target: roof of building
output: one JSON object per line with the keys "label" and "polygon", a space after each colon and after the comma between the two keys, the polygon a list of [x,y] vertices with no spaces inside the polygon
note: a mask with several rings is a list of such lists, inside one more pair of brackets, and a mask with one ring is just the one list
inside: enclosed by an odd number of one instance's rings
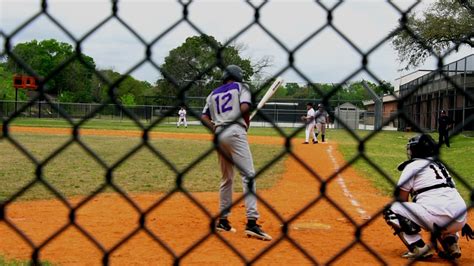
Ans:
{"label": "roof of building", "polygon": [[[388,95],[383,96],[382,102],[384,103],[393,102],[398,100],[398,98],[393,95],[390,94]],[[366,106],[374,104],[374,100],[366,100],[368,101],[363,101],[363,105]]]}

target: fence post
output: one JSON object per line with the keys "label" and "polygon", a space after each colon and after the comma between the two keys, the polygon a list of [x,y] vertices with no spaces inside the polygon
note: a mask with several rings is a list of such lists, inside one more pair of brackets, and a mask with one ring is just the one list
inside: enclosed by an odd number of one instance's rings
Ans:
{"label": "fence post", "polygon": [[375,106],[374,111],[374,130],[375,130],[381,127],[382,123],[382,115],[383,105],[382,107],[383,101],[382,102],[383,96],[381,97],[376,94],[367,84],[364,80],[363,82],[363,85],[369,93],[374,101]]}

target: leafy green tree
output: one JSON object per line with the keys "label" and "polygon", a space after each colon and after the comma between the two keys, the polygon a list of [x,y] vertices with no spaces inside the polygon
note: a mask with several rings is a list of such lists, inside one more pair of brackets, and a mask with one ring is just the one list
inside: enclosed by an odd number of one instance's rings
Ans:
{"label": "leafy green tree", "polygon": [[464,45],[473,47],[474,25],[474,21],[473,2],[469,0],[437,0],[420,16],[413,13],[409,14],[407,24],[406,24],[417,37],[417,38],[412,37],[406,30],[400,31],[393,37],[392,43],[398,55],[400,61],[406,63],[405,69],[417,66],[425,61],[432,53],[426,46],[430,47],[435,53],[441,55],[449,49],[454,47],[458,48]]}
{"label": "leafy green tree", "polygon": [[123,105],[127,106],[131,106],[136,105],[135,100],[135,96],[133,94],[129,93],[126,94],[121,96],[120,95],[120,100],[122,104]]}
{"label": "leafy green tree", "polygon": [[287,96],[292,97],[300,88],[300,86],[296,83],[286,83],[285,85],[286,93],[287,91]]}
{"label": "leafy green tree", "polygon": [[[52,39],[40,41],[34,40],[29,42],[17,44],[12,50],[13,54],[29,66],[38,75],[42,77],[48,76],[55,69],[72,57],[77,56],[72,45]],[[75,102],[88,102],[92,101],[91,90],[91,83],[95,67],[94,60],[90,57],[80,53],[80,61],[78,57],[57,73],[54,76],[47,84],[49,92],[59,96],[67,92],[68,97],[66,98]],[[16,74],[26,74],[26,70],[10,56],[8,56],[6,65],[9,70]]]}
{"label": "leafy green tree", "polygon": [[[149,82],[136,80],[136,79],[129,75],[127,75],[119,84],[116,89],[116,93],[117,97],[123,104],[128,103],[125,105],[140,105],[145,103],[144,96],[152,94],[152,86]],[[110,88],[107,84],[97,77],[94,77],[92,84],[92,97],[95,102],[103,102],[109,99],[109,92]],[[112,83],[121,78],[122,74],[109,69],[110,70],[103,70],[97,71],[106,78]]]}
{"label": "leafy green tree", "polygon": [[222,70],[217,66],[218,50],[221,49],[221,63],[225,66],[232,64],[238,65],[243,69],[244,75],[244,80],[249,80],[254,73],[250,59],[244,59],[239,54],[239,50],[231,45],[225,47],[213,37],[208,35],[201,35],[187,38],[185,42],[178,47],[170,51],[169,55],[165,59],[165,63],[161,66],[164,78],[159,79],[157,82],[159,96],[164,98],[169,97],[176,99],[180,90],[188,84],[192,85],[186,92],[186,96],[205,96],[214,88],[219,84],[222,74]]}

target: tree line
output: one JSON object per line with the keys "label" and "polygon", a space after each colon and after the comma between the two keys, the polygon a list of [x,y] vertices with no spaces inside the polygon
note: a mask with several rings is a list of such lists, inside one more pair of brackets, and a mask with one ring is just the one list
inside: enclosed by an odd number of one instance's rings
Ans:
{"label": "tree line", "polygon": [[[160,104],[169,104],[174,101],[182,94],[183,97],[205,97],[219,84],[222,73],[221,68],[216,66],[216,58],[219,48],[224,47],[211,36],[203,35],[190,37],[180,46],[170,51],[164,62],[160,67],[163,74],[154,84],[136,79],[130,75],[124,75],[110,69],[97,69],[93,58],[82,53],[77,53],[72,45],[52,39],[40,41],[35,40],[17,44],[11,52],[23,62],[8,56],[0,65],[1,88],[0,93],[0,100],[13,100],[15,96],[11,78],[15,74],[28,74],[24,65],[33,70],[36,75],[48,79],[45,88],[48,94],[54,95],[59,102],[91,103],[100,103],[108,101],[114,95],[123,105]],[[279,89],[275,97],[284,99],[291,98],[320,98],[324,95],[338,86],[332,84],[322,84],[302,85],[295,83],[288,83]],[[222,58],[221,65],[236,64],[242,67],[245,80],[250,80],[253,75],[258,74],[252,61],[241,57],[239,49],[229,44],[220,51]],[[334,97],[342,100],[359,101],[371,99],[361,81],[348,84],[339,90]],[[386,82],[379,85],[367,81],[368,85],[378,93],[387,93],[393,90]],[[24,91],[20,89],[20,100],[27,100]],[[111,85],[120,80],[118,84],[111,94]],[[265,87],[257,92],[257,97],[266,91]],[[257,90],[257,84],[249,83],[253,89]],[[270,85],[271,79],[265,83]]]}
{"label": "tree line", "polygon": [[[45,88],[47,93],[54,96],[60,102],[100,103],[109,102],[113,98],[125,105],[155,104],[162,105],[180,104],[182,100],[197,97],[204,97],[219,84],[219,80],[222,74],[222,68],[230,64],[239,65],[243,70],[245,80],[258,79],[263,80],[267,86],[261,87],[251,83],[251,87],[259,98],[272,82],[262,77],[263,70],[272,64],[268,56],[257,60],[242,57],[243,45],[231,44],[224,45],[209,35],[190,36],[178,47],[171,50],[160,67],[161,76],[154,84],[136,79],[130,75],[119,73],[111,69],[98,69],[93,58],[78,51],[70,44],[51,39],[39,41],[35,40],[15,45],[11,51],[11,55],[0,55],[0,100],[13,100],[15,96],[12,81],[13,74],[25,74],[33,71],[36,75],[48,80]],[[426,59],[433,52],[439,53],[463,45],[472,45],[474,22],[472,7],[465,1],[437,0],[420,16],[409,14],[406,25],[410,32],[401,27],[393,31],[392,43],[398,54],[399,60],[406,63],[405,68],[415,67]],[[345,84],[299,84],[290,82],[280,89],[274,97],[285,99],[320,99],[324,95],[334,90],[331,99],[353,102],[360,106],[363,100],[372,99],[367,91],[366,86],[380,94],[393,92],[393,87],[387,81],[382,81],[378,84],[362,80]],[[27,100],[26,95],[23,90],[19,90],[19,100]],[[416,34],[417,38],[413,38],[412,34]]]}

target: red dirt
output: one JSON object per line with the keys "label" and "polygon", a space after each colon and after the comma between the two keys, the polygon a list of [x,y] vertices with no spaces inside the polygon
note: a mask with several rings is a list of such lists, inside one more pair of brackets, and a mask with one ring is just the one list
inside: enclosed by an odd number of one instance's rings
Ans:
{"label": "red dirt", "polygon": [[[181,259],[181,264],[238,265],[250,262],[263,251],[275,246],[257,260],[255,264],[302,265],[312,264],[305,253],[318,263],[324,264],[354,241],[354,225],[334,207],[334,203],[345,211],[355,223],[360,225],[367,222],[364,211],[373,217],[391,199],[382,195],[365,179],[358,176],[350,166],[341,175],[344,181],[338,177],[327,184],[326,194],[330,200],[324,198],[304,212],[289,225],[288,238],[282,238],[282,223],[263,202],[258,203],[262,218],[258,221],[275,240],[267,242],[247,238],[243,233],[245,225],[244,208],[241,202],[233,208],[231,219],[238,233],[212,235]],[[143,230],[139,231],[120,247],[114,248],[120,241],[138,227],[139,216],[132,206],[114,193],[96,197],[79,209],[76,215],[76,223],[98,240],[106,251],[110,251],[110,264],[129,265],[173,264],[174,257]],[[146,228],[164,242],[179,257],[195,243],[210,233],[209,220],[204,212],[193,204],[183,193],[168,198],[164,203],[150,212],[146,220]],[[285,171],[281,179],[272,189],[258,191],[259,196],[285,220],[290,219],[316,198],[320,196],[320,182],[293,157],[285,162]],[[56,199],[10,203],[5,212],[6,219],[13,223],[38,245],[68,223],[68,209]],[[70,225],[65,231],[42,248],[40,254],[41,260],[67,265],[89,265],[102,263],[103,252],[75,227]],[[405,248],[379,215],[361,230],[361,241],[390,265],[407,264],[407,260],[400,258]],[[332,142],[315,145],[300,145],[301,139],[293,140],[293,153],[325,181],[334,171],[335,165],[342,166],[345,162],[337,150],[337,144]],[[33,249],[2,221],[0,225],[0,253],[9,258],[28,259]],[[362,244],[356,244],[333,263],[339,265],[370,265],[381,264]],[[218,212],[218,192],[192,194],[213,216]],[[163,197],[162,193],[131,195],[132,199],[143,211]],[[474,265],[474,242],[460,239],[463,255],[457,262],[461,265]],[[81,135],[105,135],[140,136],[141,132],[109,130],[91,130],[81,129]],[[71,130],[63,129],[12,127],[11,132],[33,132],[53,134],[69,134]],[[210,135],[164,133],[151,133],[151,137],[191,139],[211,139]],[[250,136],[250,142],[282,145],[282,138],[260,137]],[[451,264],[436,257],[419,264],[442,265]],[[242,259],[217,236],[220,236],[242,254]],[[72,204],[77,204],[81,199],[71,199]],[[474,224],[472,210],[469,223]],[[329,149],[333,155],[333,161],[328,154]],[[235,199],[242,194],[235,193]]]}

